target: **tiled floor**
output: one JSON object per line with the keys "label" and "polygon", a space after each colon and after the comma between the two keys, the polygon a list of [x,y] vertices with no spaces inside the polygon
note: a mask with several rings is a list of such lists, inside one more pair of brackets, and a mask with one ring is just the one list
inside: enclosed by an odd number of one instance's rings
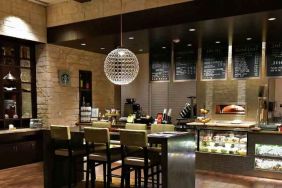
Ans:
{"label": "tiled floor", "polygon": [[[197,172],[196,179],[196,188],[282,188],[282,181],[276,180],[267,179],[250,177],[229,175],[217,173]],[[0,188],[43,188],[43,182],[42,163],[34,163],[36,164],[27,165],[9,169],[1,170],[0,173]],[[119,179],[114,179],[114,187],[119,187]],[[79,188],[84,186],[80,184]],[[102,187],[101,185],[96,187]]]}

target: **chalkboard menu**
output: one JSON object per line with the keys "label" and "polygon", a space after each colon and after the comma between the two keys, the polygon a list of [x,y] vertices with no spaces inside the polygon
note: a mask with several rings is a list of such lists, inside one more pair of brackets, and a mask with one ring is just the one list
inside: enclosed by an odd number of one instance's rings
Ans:
{"label": "chalkboard menu", "polygon": [[277,42],[275,43],[271,43],[268,45],[267,46],[267,76],[270,77],[277,77],[282,76],[282,42]]}
{"label": "chalkboard menu", "polygon": [[175,50],[174,56],[175,68],[174,80],[178,81],[183,80],[192,80],[196,79],[196,65],[197,57],[196,50],[192,49],[184,51],[179,51]]}
{"label": "chalkboard menu", "polygon": [[171,57],[170,53],[155,53],[153,51],[151,55],[150,53],[150,67],[151,81],[169,81],[169,77],[170,67]]}
{"label": "chalkboard menu", "polygon": [[227,60],[228,54],[228,49],[229,48],[220,46],[220,47],[217,46],[212,48],[213,47],[203,49],[203,53],[202,70],[202,80],[225,79],[226,77]]}
{"label": "chalkboard menu", "polygon": [[247,44],[249,45],[234,46],[233,49],[233,61],[232,65],[233,69],[233,78],[237,79],[252,78],[258,77],[260,76],[261,54],[261,45],[259,44]]}

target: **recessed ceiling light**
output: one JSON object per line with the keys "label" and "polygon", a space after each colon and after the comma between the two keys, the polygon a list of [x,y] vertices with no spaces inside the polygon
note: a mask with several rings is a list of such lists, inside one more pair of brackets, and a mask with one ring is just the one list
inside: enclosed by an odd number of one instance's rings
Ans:
{"label": "recessed ceiling light", "polygon": [[272,17],[267,19],[270,21],[273,21],[277,19],[274,17]]}
{"label": "recessed ceiling light", "polygon": [[81,43],[81,46],[86,46],[86,43]]}
{"label": "recessed ceiling light", "polygon": [[132,36],[127,39],[131,40],[134,40],[134,37]]}
{"label": "recessed ceiling light", "polygon": [[178,38],[176,38],[174,39],[173,40],[174,43],[179,43],[180,41],[180,39]]}
{"label": "recessed ceiling light", "polygon": [[193,45],[190,43],[186,45],[189,47],[191,47]]}
{"label": "recessed ceiling light", "polygon": [[218,41],[215,41],[216,44],[220,44],[222,42]]}
{"label": "recessed ceiling light", "polygon": [[142,52],[143,52],[143,49],[140,49],[137,51]]}
{"label": "recessed ceiling light", "polygon": [[163,46],[162,49],[166,49],[166,46]]}
{"label": "recessed ceiling light", "polygon": [[105,50],[105,48],[103,47],[99,48],[102,50]]}
{"label": "recessed ceiling light", "polygon": [[196,29],[194,28],[190,28],[189,31],[192,32],[196,31]]}
{"label": "recessed ceiling light", "polygon": [[253,38],[249,37],[245,39],[248,41],[253,40],[251,39]]}

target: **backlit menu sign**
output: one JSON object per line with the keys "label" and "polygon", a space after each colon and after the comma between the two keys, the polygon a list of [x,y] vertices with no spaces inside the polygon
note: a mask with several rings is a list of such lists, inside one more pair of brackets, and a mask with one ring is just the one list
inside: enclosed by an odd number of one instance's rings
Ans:
{"label": "backlit menu sign", "polygon": [[270,77],[281,77],[282,75],[282,42],[274,42],[276,43],[271,43],[268,45],[267,46],[267,76]]}
{"label": "backlit menu sign", "polygon": [[237,79],[254,78],[259,78],[260,74],[261,60],[261,45],[257,44],[247,44],[249,45],[235,46],[233,48],[233,61],[232,65],[233,69],[233,78]]}
{"label": "backlit menu sign", "polygon": [[215,80],[226,79],[227,60],[228,54],[228,48],[226,47],[215,47],[213,48],[207,48],[203,50],[202,72],[202,80]]}

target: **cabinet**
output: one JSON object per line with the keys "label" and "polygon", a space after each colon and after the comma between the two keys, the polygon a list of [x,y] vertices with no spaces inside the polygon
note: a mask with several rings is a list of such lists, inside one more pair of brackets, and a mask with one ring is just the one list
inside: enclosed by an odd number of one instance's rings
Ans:
{"label": "cabinet", "polygon": [[17,39],[11,39],[3,37],[0,37],[0,69],[1,67],[0,76],[1,81],[0,84],[0,88],[3,92],[0,92],[0,129],[7,129],[9,126],[9,124],[13,124],[16,128],[28,127],[30,118],[36,117],[36,91],[35,65],[34,48],[34,44],[30,42],[24,41]]}
{"label": "cabinet", "polygon": [[92,73],[91,71],[87,71],[79,70],[79,105],[80,113],[79,111],[80,117],[79,116],[80,122],[90,122],[91,120],[92,94]]}

